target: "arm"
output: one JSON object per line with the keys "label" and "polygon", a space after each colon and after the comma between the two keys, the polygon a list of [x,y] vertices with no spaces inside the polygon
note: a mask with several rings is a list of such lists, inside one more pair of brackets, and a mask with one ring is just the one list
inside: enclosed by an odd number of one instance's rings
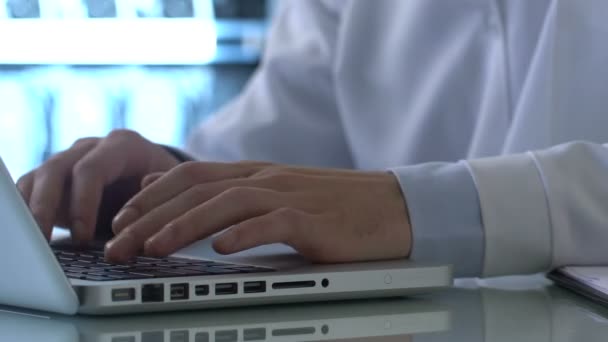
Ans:
{"label": "arm", "polygon": [[[413,246],[412,257],[425,260],[456,261],[457,275],[473,275],[494,276],[538,272],[565,265],[599,265],[608,263],[608,256],[605,252],[605,242],[608,238],[608,230],[605,223],[608,219],[608,150],[605,146],[582,142],[573,142],[543,150],[521,154],[487,158],[452,164],[425,165],[394,170],[399,179],[407,199],[413,231]],[[473,182],[460,175],[464,165],[469,169]],[[478,274],[474,274],[470,265],[480,265]],[[477,196],[470,197],[473,185],[477,190]],[[444,172],[428,172],[429,168],[440,169]]]}
{"label": "arm", "polygon": [[336,105],[331,69],[339,20],[334,10],[326,7],[322,1],[282,1],[268,38],[266,51],[262,63],[240,96],[215,116],[198,127],[189,141],[189,152],[204,160],[229,161],[246,160],[259,160],[295,164],[351,168],[352,163]]}

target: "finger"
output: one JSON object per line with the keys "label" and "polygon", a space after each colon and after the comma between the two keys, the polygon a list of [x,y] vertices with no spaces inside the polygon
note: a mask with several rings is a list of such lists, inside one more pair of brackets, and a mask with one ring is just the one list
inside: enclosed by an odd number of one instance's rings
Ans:
{"label": "finger", "polygon": [[46,238],[50,239],[53,227],[58,218],[61,214],[58,210],[62,202],[67,195],[65,192],[65,186],[69,176],[69,169],[74,163],[92,147],[92,141],[87,142],[83,139],[78,142],[70,149],[55,155],[39,168],[34,174],[32,188],[28,203],[33,216],[39,225]]}
{"label": "finger", "polygon": [[232,187],[237,186],[246,180],[229,180],[200,185],[191,188],[148,212],[128,226],[114,231],[116,237],[107,243],[105,252],[107,260],[118,262],[125,262],[139,253],[143,247],[145,241],[162,229],[165,225],[179,217],[194,208]]}
{"label": "finger", "polygon": [[65,173],[60,170],[46,171],[36,178],[32,188],[31,198],[29,202],[29,206],[32,214],[39,226],[45,237],[50,240],[58,208],[63,196],[62,186],[65,178]]}
{"label": "finger", "polygon": [[72,224],[72,238],[77,243],[84,243],[92,240],[95,232],[97,217],[105,186],[109,185],[121,177],[126,177],[130,176],[126,170],[128,158],[124,157],[124,149],[120,147],[119,140],[105,139],[73,166],[70,208],[70,220]]}
{"label": "finger", "polygon": [[168,223],[167,219],[172,220],[188,211],[213,198],[230,188],[246,186],[254,186],[255,181],[249,180],[245,178],[233,179],[195,185],[165,202],[141,215],[127,226],[123,227],[113,226],[113,232],[118,238],[122,232],[128,229],[146,229],[151,222],[155,226],[160,222]]}
{"label": "finger", "polygon": [[254,171],[248,166],[241,166],[237,164],[187,162],[176,167],[162,176],[133,197],[116,216],[112,224],[114,231],[119,231],[139,218],[146,213],[196,184],[212,182],[228,179],[246,177]]}
{"label": "finger", "polygon": [[147,175],[143,178],[141,182],[141,189],[143,189],[161,177],[166,173],[164,172],[158,172]]}
{"label": "finger", "polygon": [[211,199],[231,188],[242,186],[253,181],[246,179],[239,179],[237,180],[227,180],[205,184],[200,184],[187,190],[181,194],[153,209],[138,219],[133,223],[123,229],[114,231],[117,236],[106,244],[106,257],[109,261],[124,262],[130,259],[139,253],[143,247],[145,241],[162,229],[165,225],[181,216],[190,210]]}
{"label": "finger", "polygon": [[284,194],[272,190],[243,187],[239,188],[232,188],[215,197],[164,226],[161,231],[153,236],[143,244],[145,254],[153,256],[166,256],[198,240],[202,239],[231,226],[242,222],[254,217],[261,216],[277,209],[287,201]]}
{"label": "finger", "polygon": [[30,198],[33,187],[35,174],[34,172],[31,172],[21,177],[17,182],[17,187],[19,190],[23,198],[25,203],[29,203]]}
{"label": "finger", "polygon": [[253,218],[238,224],[234,226],[229,230],[221,235],[214,241],[213,246],[218,253],[225,254],[231,254],[252,248],[273,243],[284,243],[289,244],[290,241],[297,241],[301,240],[301,235],[302,227],[307,226],[308,214],[294,209],[286,208],[281,208],[265,215]]}

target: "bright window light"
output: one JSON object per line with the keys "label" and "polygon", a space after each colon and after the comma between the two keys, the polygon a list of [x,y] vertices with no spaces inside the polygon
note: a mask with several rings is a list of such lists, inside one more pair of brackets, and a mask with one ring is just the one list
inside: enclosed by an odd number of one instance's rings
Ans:
{"label": "bright window light", "polygon": [[31,101],[32,92],[25,85],[6,79],[0,79],[0,97],[2,100],[2,105],[0,105],[0,126],[2,129],[2,134],[0,134],[0,154],[14,179],[18,178],[26,172],[32,169],[39,161],[38,159],[41,154],[41,148],[44,144],[46,137],[43,130],[44,122],[39,106]]}
{"label": "bright window light", "polygon": [[195,18],[166,19],[160,18],[143,18],[141,19],[72,19],[68,20],[52,19],[34,19],[0,20],[0,64],[30,65],[35,64],[70,64],[75,65],[84,64],[93,65],[97,64],[138,65],[142,64],[153,65],[207,64],[215,58],[217,46],[217,36],[214,21]]}

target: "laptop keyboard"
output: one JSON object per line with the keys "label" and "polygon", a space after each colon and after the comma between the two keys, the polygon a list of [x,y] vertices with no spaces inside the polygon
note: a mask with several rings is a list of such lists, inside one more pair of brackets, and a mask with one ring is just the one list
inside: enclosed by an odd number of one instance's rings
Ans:
{"label": "laptop keyboard", "polygon": [[266,272],[273,272],[275,269],[254,266],[250,266],[204,260],[170,257],[161,258],[143,257],[137,257],[131,262],[127,264],[113,264],[105,262],[103,251],[84,251],[52,248],[56,257],[68,278],[95,281],[108,281],[142,279],[216,275],[239,274]]}

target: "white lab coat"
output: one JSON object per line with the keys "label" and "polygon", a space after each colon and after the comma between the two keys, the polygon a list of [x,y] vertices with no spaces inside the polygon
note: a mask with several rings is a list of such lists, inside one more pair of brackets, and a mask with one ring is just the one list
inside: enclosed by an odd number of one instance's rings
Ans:
{"label": "white lab coat", "polygon": [[[608,142],[608,0],[325,0],[283,0],[271,30],[263,62],[241,95],[217,115],[196,129],[189,144],[189,151],[204,159],[231,161],[246,159],[319,166],[364,169],[394,169],[397,176],[412,165],[434,161],[464,164],[473,179],[479,200],[464,205],[479,206],[483,231],[482,275],[536,272],[564,264],[608,264],[608,254],[604,246],[608,241],[608,150],[600,144]],[[407,181],[402,181],[403,190],[408,198]]]}

